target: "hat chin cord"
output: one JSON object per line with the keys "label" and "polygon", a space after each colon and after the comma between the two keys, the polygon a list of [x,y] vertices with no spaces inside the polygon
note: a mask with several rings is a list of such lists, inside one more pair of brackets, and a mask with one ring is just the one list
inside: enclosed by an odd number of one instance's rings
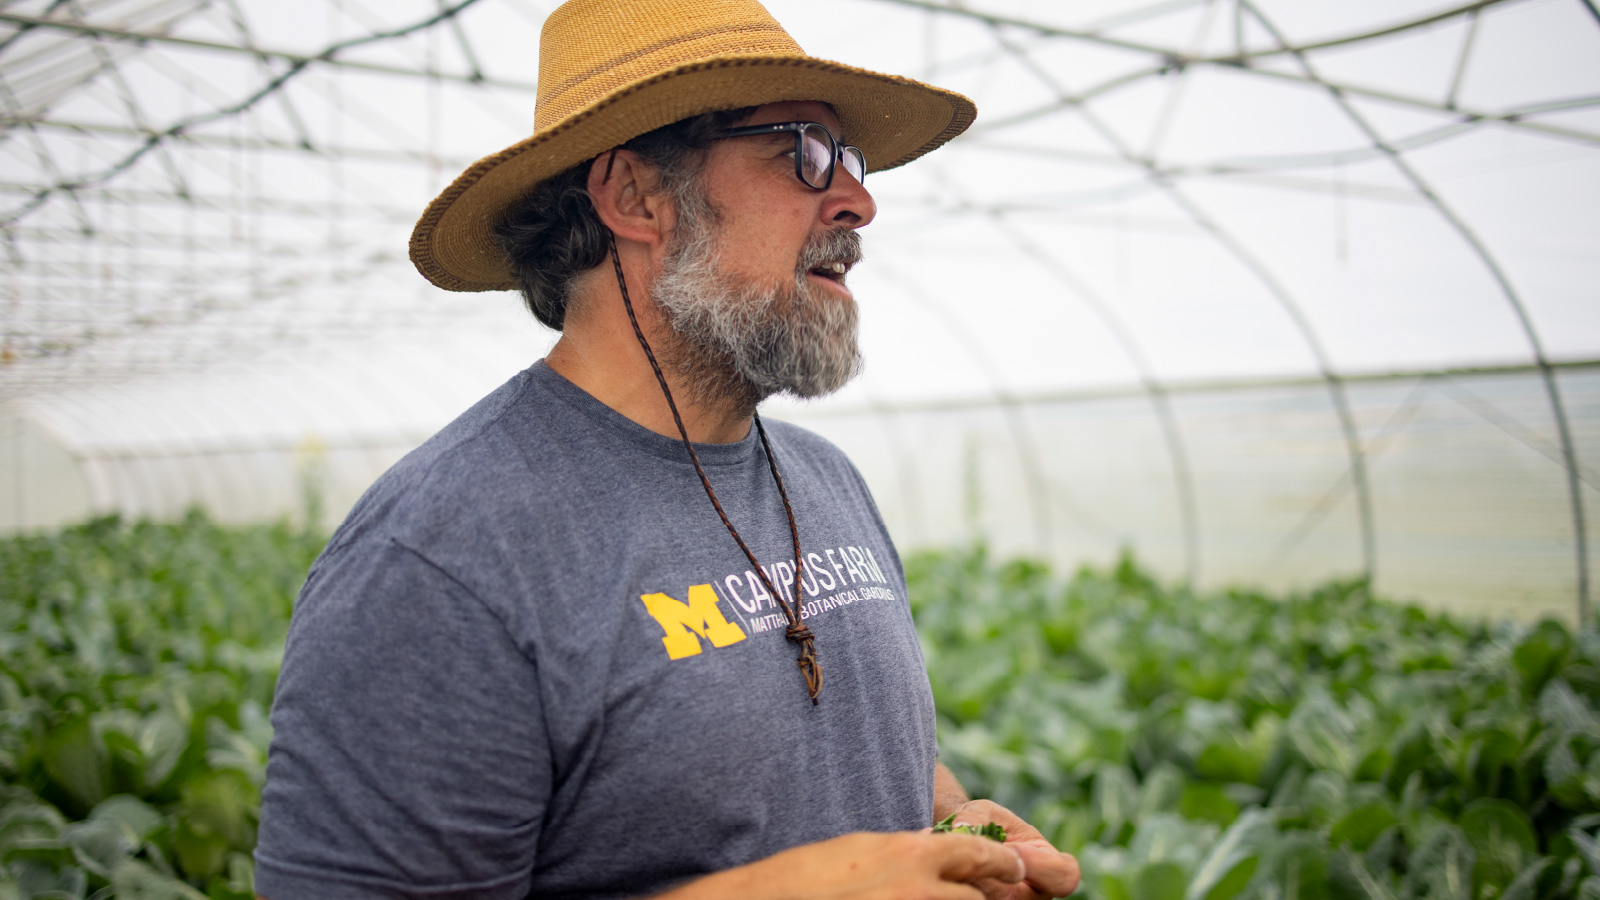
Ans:
{"label": "hat chin cord", "polygon": [[798,666],[804,678],[812,704],[817,706],[823,678],[814,647],[814,635],[802,620],[801,584],[804,564],[795,516],[759,413],[752,416],[772,475],[787,516],[795,558],[794,595],[791,605],[776,588],[769,574],[760,564],[723,509],[693,446],[662,370],[640,327],[630,297],[613,233],[606,228],[609,254],[613,263],[624,306],[636,337],[648,360],[662,390],[684,445],[709,499],[729,533],[743,552],[771,597],[775,599],[788,622],[784,637],[799,646]]}

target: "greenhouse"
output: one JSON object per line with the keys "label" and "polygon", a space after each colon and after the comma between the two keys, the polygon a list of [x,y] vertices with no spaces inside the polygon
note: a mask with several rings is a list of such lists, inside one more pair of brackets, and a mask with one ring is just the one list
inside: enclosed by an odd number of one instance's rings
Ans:
{"label": "greenhouse", "polygon": [[[959,90],[977,105],[975,124],[935,154],[863,180],[878,205],[849,284],[859,302],[864,372],[830,397],[765,401],[761,414],[815,431],[844,451],[867,483],[905,565],[946,761],[971,791],[1015,810],[1083,864],[1083,895],[1114,900],[1256,897],[1600,897],[1600,634],[1593,626],[1600,519],[1600,13],[1594,0],[761,0],[809,55]],[[533,131],[541,32],[557,0],[0,0],[0,304],[0,618],[0,897],[249,897],[275,684],[293,598],[327,537],[381,474],[551,348],[560,334],[537,323],[515,291],[460,293],[435,288],[412,267],[407,243],[422,209],[466,167]]]}

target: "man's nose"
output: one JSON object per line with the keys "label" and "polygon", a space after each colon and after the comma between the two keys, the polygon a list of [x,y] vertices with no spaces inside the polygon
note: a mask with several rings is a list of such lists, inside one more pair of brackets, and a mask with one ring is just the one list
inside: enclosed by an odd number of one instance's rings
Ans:
{"label": "man's nose", "polygon": [[821,211],[824,223],[831,227],[860,228],[870,223],[876,216],[876,205],[872,196],[859,181],[841,166],[836,170]]}

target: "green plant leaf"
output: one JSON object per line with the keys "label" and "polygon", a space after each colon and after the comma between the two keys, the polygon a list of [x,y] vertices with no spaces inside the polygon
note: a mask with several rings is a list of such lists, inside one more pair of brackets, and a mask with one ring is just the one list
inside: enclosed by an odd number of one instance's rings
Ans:
{"label": "green plant leaf", "polygon": [[1550,680],[1540,692],[1538,703],[1538,715],[1547,727],[1559,734],[1582,734],[1600,737],[1600,720],[1587,702],[1574,691],[1563,679],[1555,678]]}
{"label": "green plant leaf", "polygon": [[213,768],[233,768],[246,773],[258,785],[264,784],[265,770],[272,733],[270,722],[261,705],[253,700],[247,700],[238,706],[239,729],[235,730],[216,718],[207,723],[207,763]]}
{"label": "green plant leaf", "polygon": [[1512,656],[1513,662],[1528,697],[1536,696],[1560,669],[1572,646],[1571,635],[1563,625],[1551,620],[1543,620],[1518,644]]}
{"label": "green plant leaf", "polygon": [[1388,750],[1381,746],[1372,749],[1362,756],[1356,766],[1352,775],[1352,780],[1359,781],[1379,781],[1392,765],[1392,760]]}
{"label": "green plant leaf", "polygon": [[189,876],[208,877],[221,873],[230,850],[247,851],[255,845],[255,823],[259,808],[259,792],[246,774],[235,770],[226,769],[203,772],[188,780],[183,787],[174,842],[182,868]]}
{"label": "green plant leaf", "polygon": [[1183,867],[1175,862],[1166,861],[1146,864],[1140,868],[1134,880],[1132,894],[1134,900],[1183,900],[1188,879],[1187,873]]}
{"label": "green plant leaf", "polygon": [[14,878],[19,893],[34,900],[56,899],[70,900],[84,896],[88,883],[88,875],[83,869],[70,864],[70,859],[65,863],[37,858],[23,857],[8,861],[7,867]]}
{"label": "green plant leaf", "polygon": [[1202,895],[1203,900],[1230,900],[1242,893],[1249,884],[1259,867],[1260,860],[1258,856],[1252,855],[1244,858],[1235,863],[1232,868],[1222,875],[1210,889]]}
{"label": "green plant leaf", "polygon": [[190,729],[179,716],[167,710],[158,710],[145,717],[140,724],[137,736],[138,744],[146,763],[141,776],[142,783],[149,791],[158,788],[167,780],[179,763],[190,742]]}
{"label": "green plant leaf", "polygon": [[1586,772],[1579,763],[1572,746],[1572,735],[1563,732],[1550,746],[1544,760],[1543,771],[1550,796],[1567,809],[1582,809],[1589,803],[1584,781]]}
{"label": "green plant leaf", "polygon": [[241,892],[251,897],[255,896],[255,870],[252,856],[245,853],[232,853],[228,860],[226,876],[227,882],[231,889]]}
{"label": "green plant leaf", "polygon": [[12,849],[38,847],[63,847],[62,833],[67,823],[64,816],[54,807],[34,798],[8,805],[0,815],[0,857],[7,856]]}
{"label": "green plant leaf", "polygon": [[219,874],[223,870],[230,847],[228,841],[215,833],[201,832],[188,822],[180,820],[172,836],[172,844],[176,854],[178,864],[186,874],[193,877],[206,878]]}
{"label": "green plant leaf", "polygon": [[1285,900],[1326,900],[1330,895],[1330,874],[1329,859],[1324,849],[1304,835],[1286,840],[1274,850],[1270,861],[1273,874]]}
{"label": "green plant leaf", "polygon": [[1476,780],[1476,787],[1493,795],[1495,787],[1500,785],[1502,777],[1509,771],[1514,779],[1518,758],[1523,748],[1522,735],[1497,727],[1484,733],[1476,751],[1475,765],[1470,777]]}
{"label": "green plant leaf", "polygon": [[1540,857],[1524,868],[1499,895],[1499,900],[1534,900],[1538,895],[1539,880],[1550,867],[1554,861],[1548,857]]}
{"label": "green plant leaf", "polygon": [[1330,841],[1335,847],[1348,844],[1360,851],[1366,851],[1384,830],[1397,824],[1398,819],[1387,803],[1370,803],[1352,809],[1334,823],[1330,831]]}
{"label": "green plant leaf", "polygon": [[1272,830],[1270,814],[1260,809],[1253,809],[1245,812],[1227,828],[1196,868],[1185,894],[1185,900],[1227,900],[1239,893],[1254,874],[1260,863],[1260,858],[1255,852],[1257,840]]}
{"label": "green plant leaf", "polygon": [[1187,872],[1196,866],[1203,849],[1214,841],[1217,829],[1210,824],[1193,822],[1170,812],[1149,817],[1139,822],[1128,842],[1124,857],[1127,865],[1131,867],[1161,862],[1172,862],[1178,864]]}
{"label": "green plant leaf", "polygon": [[1133,900],[1134,895],[1132,890],[1123,878],[1115,874],[1107,874],[1100,877],[1098,885],[1105,896],[1106,900]]}
{"label": "green plant leaf", "polygon": [[1348,781],[1339,773],[1330,771],[1314,771],[1306,778],[1298,800],[1308,810],[1310,823],[1317,824],[1329,821],[1346,810],[1351,801],[1352,789]]}
{"label": "green plant leaf", "polygon": [[239,849],[248,849],[253,843],[255,821],[260,802],[259,791],[244,773],[233,770],[216,770],[202,773],[188,780],[182,788],[182,801],[178,811],[179,819],[200,833],[217,835]]}
{"label": "green plant leaf", "polygon": [[209,900],[254,900],[255,896],[252,892],[237,890],[229,886],[230,885],[219,877],[214,879],[208,884],[206,896]]}
{"label": "green plant leaf", "polygon": [[1175,811],[1178,807],[1185,790],[1185,777],[1177,767],[1169,763],[1164,763],[1156,768],[1146,776],[1139,789],[1139,800],[1135,815],[1141,819],[1158,813]]}
{"label": "green plant leaf", "polygon": [[1525,867],[1527,860],[1537,855],[1537,842],[1531,821],[1525,811],[1507,801],[1491,798],[1482,798],[1468,805],[1458,820],[1458,824],[1475,851],[1474,880],[1480,890],[1493,890],[1496,894],[1507,887]]}
{"label": "green plant leaf", "polygon": [[117,900],[207,900],[206,896],[182,881],[163,874],[136,860],[124,860],[112,871],[110,880]]}
{"label": "green plant leaf", "polygon": [[110,774],[109,760],[104,747],[86,718],[75,718],[57,727],[46,737],[41,752],[44,768],[50,779],[86,810],[93,807],[106,797]]}
{"label": "green plant leaf", "polygon": [[1095,777],[1092,790],[1091,801],[1103,825],[1100,837],[1103,842],[1115,842],[1125,826],[1133,822],[1138,802],[1138,790],[1132,774],[1124,767],[1106,764],[1100,768]]}
{"label": "green plant leaf", "polygon": [[1389,750],[1390,768],[1383,778],[1390,791],[1399,792],[1411,777],[1426,770],[1437,754],[1433,744],[1433,737],[1426,722],[1419,718],[1401,725],[1392,737]]}
{"label": "green plant leaf", "polygon": [[[1397,895],[1387,878],[1387,872],[1375,873],[1368,869],[1363,859],[1348,847],[1344,847],[1334,856],[1330,874],[1330,883],[1336,893],[1365,900],[1397,900]],[[1468,900],[1464,894],[1459,899],[1452,895],[1441,895],[1453,900]]]}
{"label": "green plant leaf", "polygon": [[129,835],[114,822],[87,820],[74,823],[68,827],[65,837],[77,863],[93,874],[109,879],[112,868],[123,859],[131,857],[139,848],[139,844],[129,839]]}
{"label": "green plant leaf", "polygon": [[1205,746],[1196,760],[1195,771],[1205,778],[1219,781],[1253,783],[1258,780],[1265,755],[1239,742],[1233,735],[1219,737]]}
{"label": "green plant leaf", "polygon": [[1394,871],[1403,866],[1405,841],[1401,827],[1396,825],[1383,830],[1362,855],[1369,871]]}
{"label": "green plant leaf", "polygon": [[1178,805],[1178,812],[1186,818],[1213,822],[1224,827],[1233,821],[1239,816],[1239,808],[1228,796],[1220,784],[1202,783],[1190,783],[1184,787]]}
{"label": "green plant leaf", "polygon": [[1445,823],[1434,830],[1427,843],[1416,851],[1408,862],[1408,868],[1403,884],[1403,892],[1409,896],[1423,896],[1445,898],[1449,900],[1472,900],[1473,872],[1475,853],[1470,843],[1459,827]]}
{"label": "green plant leaf", "polygon": [[1357,762],[1354,727],[1349,718],[1326,693],[1318,692],[1310,695],[1296,706],[1286,726],[1291,742],[1305,760],[1314,767],[1348,777],[1352,773]]}
{"label": "green plant leaf", "polygon": [[89,816],[90,820],[110,823],[121,829],[136,846],[142,844],[161,824],[162,816],[157,810],[138,798],[128,795],[114,795],[96,806]]}
{"label": "green plant leaf", "polygon": [[1594,838],[1576,828],[1568,828],[1565,833],[1577,849],[1580,857],[1592,875],[1600,876],[1600,846]]}
{"label": "green plant leaf", "polygon": [[1054,846],[1070,853],[1076,853],[1086,844],[1090,842],[1099,823],[1091,810],[1086,807],[1066,804],[1050,804],[1036,811],[1029,822],[1040,830]]}

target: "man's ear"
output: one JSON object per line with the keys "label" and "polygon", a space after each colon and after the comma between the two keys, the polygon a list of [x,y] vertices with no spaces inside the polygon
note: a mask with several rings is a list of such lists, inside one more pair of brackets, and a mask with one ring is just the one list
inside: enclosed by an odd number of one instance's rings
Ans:
{"label": "man's ear", "polygon": [[620,240],[655,246],[664,246],[674,223],[670,201],[665,192],[658,191],[659,176],[654,167],[645,164],[636,153],[625,149],[617,149],[602,154],[592,162],[588,176],[587,189],[595,209],[601,220]]}

